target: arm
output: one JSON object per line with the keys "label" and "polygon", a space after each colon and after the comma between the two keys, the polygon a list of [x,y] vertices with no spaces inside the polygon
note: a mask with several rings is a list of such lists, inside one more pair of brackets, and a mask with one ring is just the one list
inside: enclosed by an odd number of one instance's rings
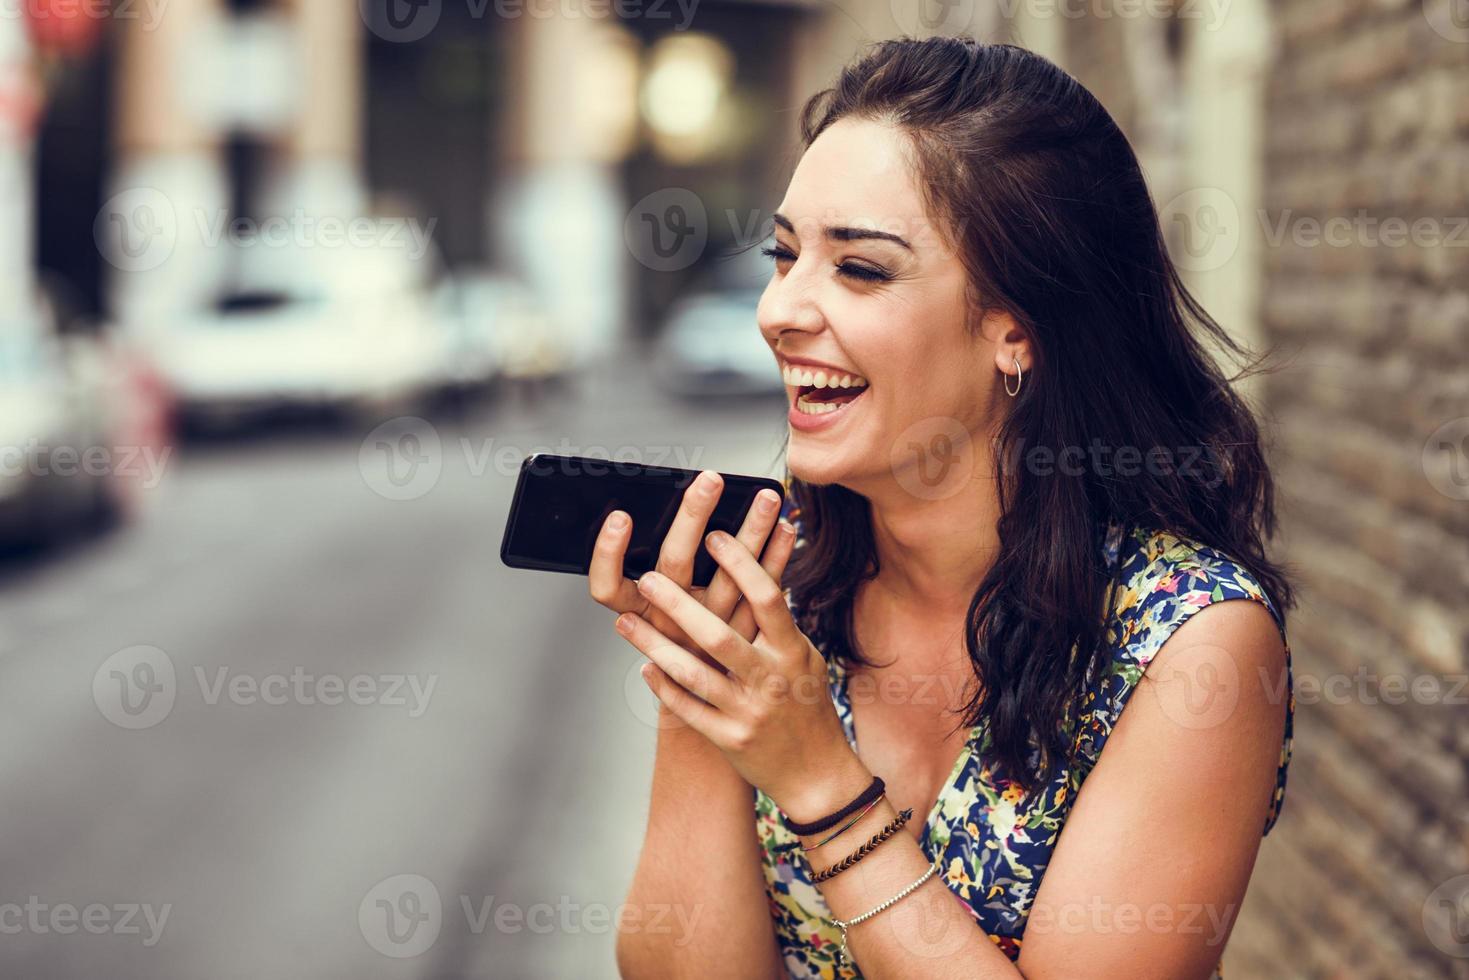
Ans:
{"label": "arm", "polygon": [[674,906],[664,920],[671,928],[661,933],[622,928],[616,945],[619,971],[625,977],[720,977],[743,978],[784,976],[765,891],[755,827],[752,789],[711,742],[659,706],[660,721],[648,823],[640,858],[627,901],[631,907],[650,912],[639,917],[647,923],[658,906]]}
{"label": "arm", "polygon": [[[1020,960],[1013,965],[981,931],[936,875],[896,905],[849,930],[850,950],[867,977],[1045,978],[1206,977],[1218,960],[1248,882],[1271,800],[1285,707],[1271,698],[1272,685],[1255,682],[1284,668],[1283,643],[1267,610],[1253,602],[1224,601],[1195,612],[1164,644],[1122,715],[1076,801],[1032,908]],[[762,690],[788,690],[823,663],[745,555],[711,539],[711,552],[733,576],[756,612],[761,631],[754,643],[744,642],[658,575],[644,576],[654,603],[731,672],[715,677],[706,664],[667,642],[644,621],[633,620],[629,639],[658,664],[653,688],[663,703],[720,747],[746,780],[762,787],[793,818],[804,821],[834,810],[857,794],[872,777],[847,745],[829,701],[763,697]],[[884,843],[854,867],[820,886],[833,915],[843,920],[864,913],[919,879],[929,862],[906,831]],[[817,868],[836,860],[895,816],[884,800],[847,833],[837,855],[834,843],[811,853]],[[1232,682],[1216,706],[1198,715],[1186,678],[1210,679]]]}
{"label": "arm", "polygon": [[[1267,609],[1254,601],[1226,601],[1199,610],[1164,643],[1123,712],[1066,823],[1029,915],[1020,958],[1013,966],[988,940],[937,876],[895,906],[850,930],[850,946],[868,978],[945,977],[1123,980],[1134,978],[1207,978],[1218,962],[1248,885],[1272,797],[1284,723],[1284,705],[1270,697],[1275,685],[1258,682],[1284,669],[1284,645]],[[848,919],[889,898],[923,874],[928,859],[906,833],[885,843],[858,865],[821,886],[834,915]],[[812,855],[819,868],[838,860],[892,818],[885,801],[856,828]],[[800,821],[837,808],[871,779],[862,769],[819,801],[800,801]],[[1204,709],[1190,697],[1196,680],[1209,680],[1218,692]]]}
{"label": "arm", "polygon": [[[627,912],[618,918],[617,963],[624,977],[648,977],[784,975],[764,888],[756,835],[752,788],[709,741],[661,706],[648,822],[643,846],[627,899]],[[717,474],[706,473],[688,489],[659,555],[658,571],[686,587],[692,578],[693,558],[721,490]],[[632,524],[614,512],[598,538],[589,578],[593,598],[616,611],[636,610],[657,616],[621,571]],[[706,590],[692,590],[705,610],[743,635],[754,635],[754,617],[728,575],[720,570]],[[737,538],[754,561],[778,520],[779,500],[767,491],[747,516]],[[778,580],[791,553],[793,538],[788,528],[767,547],[763,568]],[[673,623],[660,619],[671,637],[698,652]]]}

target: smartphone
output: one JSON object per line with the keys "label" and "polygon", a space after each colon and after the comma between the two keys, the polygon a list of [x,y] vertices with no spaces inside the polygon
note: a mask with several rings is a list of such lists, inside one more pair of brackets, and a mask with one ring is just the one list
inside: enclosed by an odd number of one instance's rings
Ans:
{"label": "smartphone", "polygon": [[[501,562],[511,567],[588,575],[596,539],[609,513],[619,509],[631,515],[633,533],[624,558],[623,575],[634,579],[655,568],[662,545],[681,504],[684,490],[694,481],[700,471],[587,457],[537,453],[522,462],[501,545]],[[758,492],[768,487],[784,498],[784,485],[776,479],[721,473],[725,486],[703,533],[719,529],[736,535]],[[693,567],[692,586],[707,587],[718,567],[702,543],[702,536]]]}

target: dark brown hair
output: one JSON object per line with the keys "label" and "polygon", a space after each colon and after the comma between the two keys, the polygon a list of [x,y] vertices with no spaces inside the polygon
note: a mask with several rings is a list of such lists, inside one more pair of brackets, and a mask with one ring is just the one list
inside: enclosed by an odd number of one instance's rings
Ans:
{"label": "dark brown hair", "polygon": [[[1265,556],[1265,543],[1275,528],[1273,489],[1255,418],[1229,382],[1258,367],[1186,290],[1167,252],[1154,205],[1130,143],[1100,103],[1076,80],[1048,60],[1019,47],[937,37],[879,41],[803,107],[800,130],[807,146],[838,119],[849,117],[892,123],[910,138],[916,174],[930,214],[951,237],[966,266],[977,310],[1005,310],[1029,334],[1035,361],[999,430],[997,461],[1013,460],[1034,447],[1132,447],[1198,451],[1190,465],[1148,466],[1128,477],[1095,465],[1063,470],[1003,465],[999,481],[999,554],[970,602],[964,640],[979,684],[964,708],[964,725],[985,725],[1002,776],[1028,787],[1051,778],[1073,757],[1075,708],[1090,672],[1105,665],[1104,622],[1114,583],[1101,559],[1102,535],[1109,521],[1169,531],[1227,554],[1253,573],[1283,614],[1294,602],[1287,576]],[[790,478],[807,541],[784,576],[807,631],[825,638],[826,653],[867,665],[853,638],[852,609],[858,586],[878,568],[867,499],[839,485],[812,485]],[[1226,378],[1204,341],[1243,365],[1234,378]]]}

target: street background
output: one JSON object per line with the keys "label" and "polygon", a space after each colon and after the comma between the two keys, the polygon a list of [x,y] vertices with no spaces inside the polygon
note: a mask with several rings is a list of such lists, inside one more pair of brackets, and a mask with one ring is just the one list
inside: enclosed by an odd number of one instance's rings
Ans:
{"label": "street background", "polygon": [[1469,205],[1469,10],[1463,0],[687,0],[683,3],[477,0],[20,0],[0,5],[0,779],[0,975],[34,978],[615,977],[613,928],[638,854],[652,761],[654,704],[636,674],[638,659],[578,577],[507,570],[496,554],[519,461],[536,450],[780,476],[785,402],[753,313],[770,268],[756,255],[798,156],[797,110],[871,39],[942,33],[1024,43],[1074,72],[1107,105],[1139,150],[1175,258],[1204,307],[1246,343],[1277,351],[1281,369],[1247,385],[1267,424],[1284,513],[1278,551],[1297,574],[1303,602],[1290,621],[1297,689],[1295,752],[1281,822],[1266,840],[1224,963],[1230,978],[1469,978]]}

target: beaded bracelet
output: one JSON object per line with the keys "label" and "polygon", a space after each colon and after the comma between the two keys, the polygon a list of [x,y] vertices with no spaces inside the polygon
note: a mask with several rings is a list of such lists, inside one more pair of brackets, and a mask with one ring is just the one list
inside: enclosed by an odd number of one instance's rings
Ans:
{"label": "beaded bracelet", "polygon": [[858,849],[830,867],[811,876],[812,884],[824,882],[853,866],[900,830],[913,815],[911,807],[900,812],[897,817]]}
{"label": "beaded bracelet", "polygon": [[842,942],[834,965],[840,968],[842,959],[851,959],[847,943],[847,931],[853,926],[867,920],[891,907],[916,890],[936,873],[938,864],[931,864],[922,876],[892,897],[872,909],[853,918],[845,921],[832,917],[830,921],[841,930]]}

